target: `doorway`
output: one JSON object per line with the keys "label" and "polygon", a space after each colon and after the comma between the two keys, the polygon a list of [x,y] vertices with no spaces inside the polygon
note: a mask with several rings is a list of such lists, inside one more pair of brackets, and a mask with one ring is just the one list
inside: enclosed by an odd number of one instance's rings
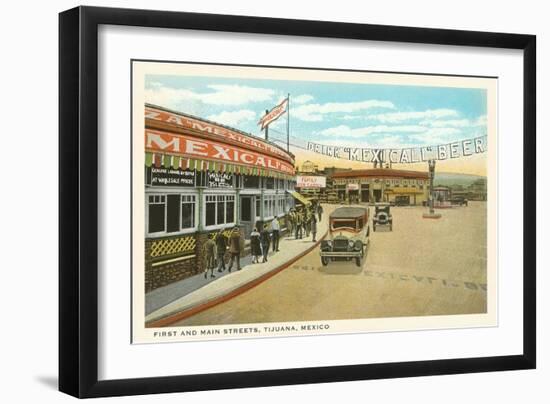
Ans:
{"label": "doorway", "polygon": [[255,210],[256,208],[256,196],[244,195],[240,199],[240,224],[243,228],[245,239],[249,239],[254,225],[256,214]]}

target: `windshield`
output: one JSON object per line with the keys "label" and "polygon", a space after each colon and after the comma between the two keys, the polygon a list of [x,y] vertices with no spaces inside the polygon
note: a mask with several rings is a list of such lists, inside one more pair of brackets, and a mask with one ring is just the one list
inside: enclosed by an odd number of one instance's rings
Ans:
{"label": "windshield", "polygon": [[332,230],[344,228],[349,228],[354,229],[356,228],[356,224],[355,220],[349,219],[341,219],[343,220],[337,219],[339,220],[333,220],[331,227],[332,227]]}

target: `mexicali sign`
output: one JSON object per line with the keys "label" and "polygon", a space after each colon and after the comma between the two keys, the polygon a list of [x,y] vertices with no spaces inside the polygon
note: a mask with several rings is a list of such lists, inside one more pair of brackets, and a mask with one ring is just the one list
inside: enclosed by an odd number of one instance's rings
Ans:
{"label": "mexicali sign", "polygon": [[145,107],[145,119],[150,119],[173,124],[179,127],[221,136],[231,140],[264,152],[268,152],[286,160],[293,164],[295,162],[290,155],[283,150],[273,145],[259,139],[255,139],[242,133],[222,126],[207,122],[187,116],[169,112],[149,107]]}
{"label": "mexicali sign", "polygon": [[429,160],[444,160],[471,156],[476,154],[485,153],[487,149],[487,136],[479,137],[440,145],[423,147],[399,148],[384,149],[380,148],[355,148],[323,145],[311,142],[307,143],[307,150],[327,156],[355,161],[379,163],[386,162],[407,164],[412,163],[425,162]]}
{"label": "mexicali sign", "polygon": [[157,152],[171,153],[190,158],[200,158],[255,167],[260,167],[280,172],[287,174],[294,175],[294,167],[285,161],[241,148],[203,139],[195,138],[194,137],[147,129],[145,132],[145,150],[151,152]]}

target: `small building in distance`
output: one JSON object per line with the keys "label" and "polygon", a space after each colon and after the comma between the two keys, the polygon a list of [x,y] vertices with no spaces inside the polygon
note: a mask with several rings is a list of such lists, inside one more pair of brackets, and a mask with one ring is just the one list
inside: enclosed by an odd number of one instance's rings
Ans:
{"label": "small building in distance", "polygon": [[401,170],[386,168],[377,168],[373,169],[350,170],[334,172],[331,176],[333,187],[337,194],[339,201],[353,203],[360,203],[389,202],[398,205],[421,205],[427,201],[429,196],[429,173],[420,171]]}

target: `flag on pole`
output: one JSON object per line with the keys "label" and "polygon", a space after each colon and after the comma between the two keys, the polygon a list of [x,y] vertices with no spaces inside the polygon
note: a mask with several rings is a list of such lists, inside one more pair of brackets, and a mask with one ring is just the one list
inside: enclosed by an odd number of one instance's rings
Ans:
{"label": "flag on pole", "polygon": [[288,98],[285,98],[282,102],[273,108],[266,114],[262,117],[258,123],[261,127],[263,130],[267,125],[276,120],[282,115],[286,112],[288,103]]}

